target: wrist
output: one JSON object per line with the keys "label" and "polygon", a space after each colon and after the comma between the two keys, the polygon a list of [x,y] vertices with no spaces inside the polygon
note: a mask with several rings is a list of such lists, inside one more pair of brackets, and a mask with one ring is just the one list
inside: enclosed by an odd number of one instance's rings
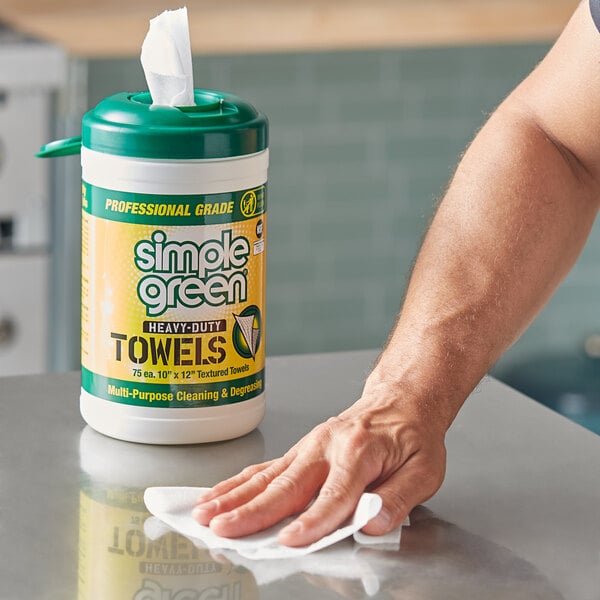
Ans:
{"label": "wrist", "polygon": [[429,377],[417,370],[405,369],[400,367],[390,368],[381,360],[373,370],[366,380],[361,397],[358,402],[359,406],[370,407],[376,409],[390,408],[408,420],[427,424],[429,428],[438,430],[442,435],[446,433],[464,400],[466,395],[462,397],[452,394],[449,386],[445,386],[435,377]]}

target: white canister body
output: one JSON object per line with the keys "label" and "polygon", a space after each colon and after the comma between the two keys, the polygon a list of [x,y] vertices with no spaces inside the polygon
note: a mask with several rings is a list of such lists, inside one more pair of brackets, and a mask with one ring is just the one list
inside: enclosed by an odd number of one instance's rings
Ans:
{"label": "white canister body", "polygon": [[249,155],[207,160],[141,158],[109,154],[82,147],[82,386],[80,404],[82,416],[91,427],[104,434],[129,441],[158,444],[186,444],[224,440],[242,436],[257,427],[265,412],[264,375],[264,327],[267,149]]}

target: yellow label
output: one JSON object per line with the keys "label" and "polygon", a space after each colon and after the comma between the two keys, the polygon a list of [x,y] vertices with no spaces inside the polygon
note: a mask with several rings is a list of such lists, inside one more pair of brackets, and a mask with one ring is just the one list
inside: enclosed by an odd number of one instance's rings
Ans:
{"label": "yellow label", "polygon": [[208,195],[170,196],[127,193],[99,188],[83,182],[82,190],[82,387],[91,394],[112,401],[131,405],[176,408],[230,404],[256,397],[264,391],[264,346],[266,192],[264,186],[237,192]]}

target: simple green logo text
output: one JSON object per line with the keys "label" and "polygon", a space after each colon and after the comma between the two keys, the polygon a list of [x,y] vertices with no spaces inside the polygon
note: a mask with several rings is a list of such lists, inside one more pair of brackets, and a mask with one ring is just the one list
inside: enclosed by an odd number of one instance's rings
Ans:
{"label": "simple green logo text", "polygon": [[250,252],[250,244],[244,236],[234,237],[231,229],[221,230],[220,238],[210,239],[198,244],[192,241],[168,241],[166,233],[160,230],[154,231],[148,240],[143,240],[137,243],[134,250],[134,262],[138,270],[146,274],[140,280],[137,287],[138,298],[145,305],[147,316],[158,317],[170,308],[196,308],[206,303],[211,306],[227,305],[247,301],[247,269],[244,268],[247,263]]}

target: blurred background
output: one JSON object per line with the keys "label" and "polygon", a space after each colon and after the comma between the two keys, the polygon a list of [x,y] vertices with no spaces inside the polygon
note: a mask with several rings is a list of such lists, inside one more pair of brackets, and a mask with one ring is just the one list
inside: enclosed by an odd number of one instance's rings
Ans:
{"label": "blurred background", "polygon": [[[300,4],[291,0],[234,1],[209,7],[199,0],[188,0],[196,86],[233,92],[256,104],[270,118],[270,146],[267,352],[272,355],[381,347],[393,324],[402,299],[411,266],[431,214],[464,149],[488,115],[545,54],[577,5],[577,0],[309,0]],[[32,157],[42,143],[56,138],[79,135],[82,114],[110,93],[147,89],[138,55],[150,19],[163,10],[180,6],[152,0],[115,1],[1,0],[0,11],[0,375],[79,368],[80,170],[78,156],[44,161]],[[600,234],[594,230],[582,257],[542,314],[493,370],[495,375],[600,432],[600,322]]]}

